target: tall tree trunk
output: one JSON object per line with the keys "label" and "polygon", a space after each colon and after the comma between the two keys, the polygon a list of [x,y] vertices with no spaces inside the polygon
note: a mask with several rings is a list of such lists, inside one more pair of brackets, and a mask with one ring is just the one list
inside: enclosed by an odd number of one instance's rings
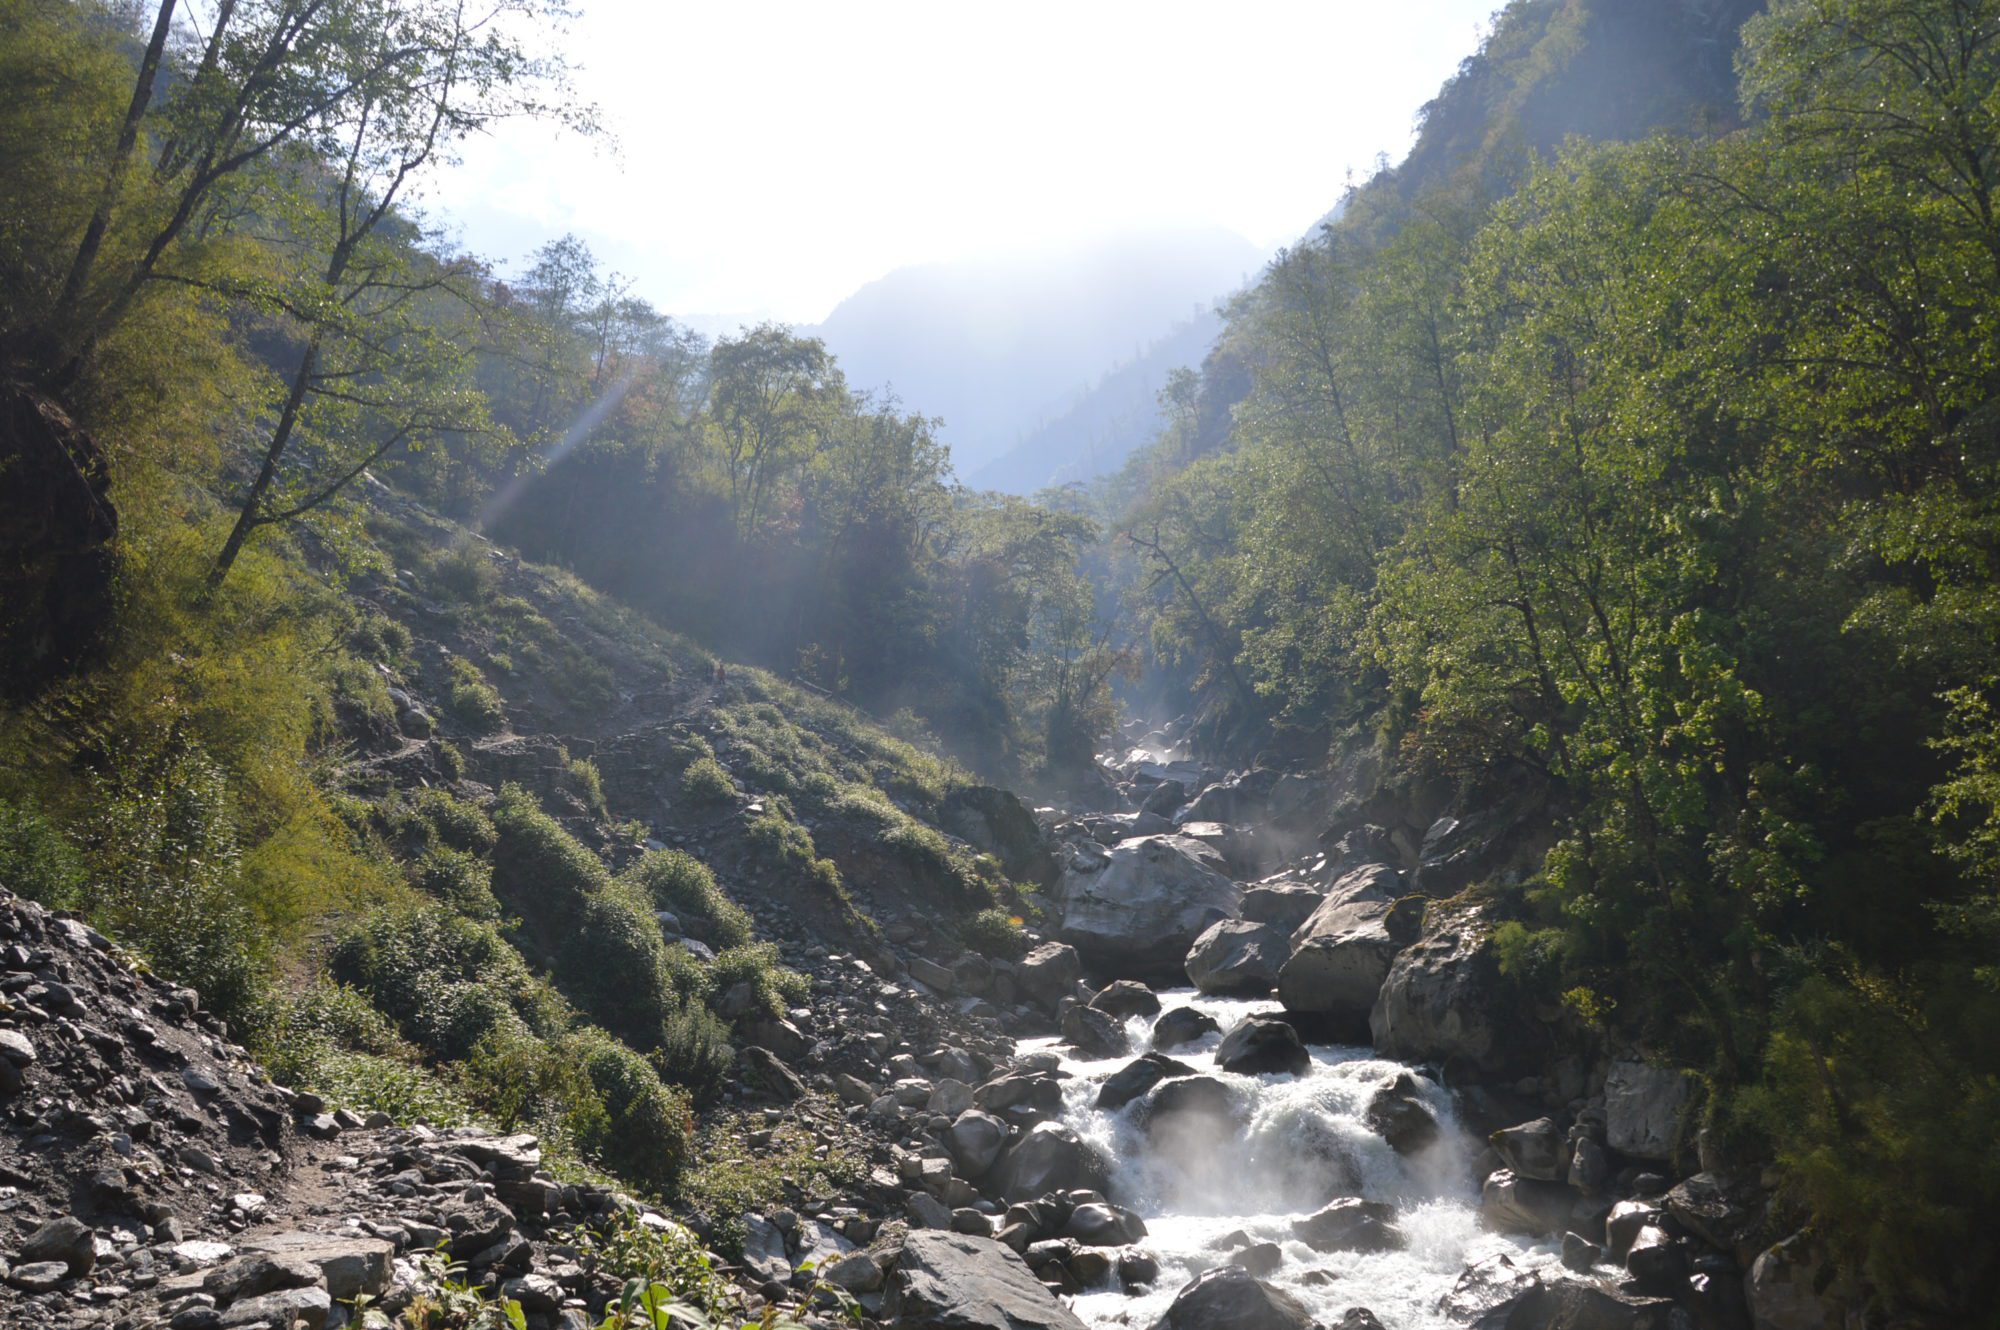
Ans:
{"label": "tall tree trunk", "polygon": [[114,209],[119,185],[136,144],[138,131],[151,102],[155,80],[176,7],[176,0],[160,0],[154,26],[140,65],[131,98],[108,166],[100,195],[66,277],[55,309],[59,327],[73,312],[97,258]]}
{"label": "tall tree trunk", "polygon": [[279,465],[295,430],[316,362],[320,343],[320,332],[316,327],[304,350],[283,408],[257,475],[244,501],[235,524],[207,578],[207,587],[212,592],[223,582],[251,533],[261,524],[260,508],[275,479]]}

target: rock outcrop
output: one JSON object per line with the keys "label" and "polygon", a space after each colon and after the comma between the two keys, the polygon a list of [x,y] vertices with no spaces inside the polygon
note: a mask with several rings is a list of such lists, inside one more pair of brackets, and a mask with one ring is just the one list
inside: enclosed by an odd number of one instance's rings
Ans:
{"label": "rock outcrop", "polygon": [[1126,840],[1115,847],[1101,866],[1090,871],[1068,870],[1059,885],[1062,902],[1060,938],[1078,950],[1085,962],[1127,977],[1179,979],[1190,946],[1213,922],[1240,914],[1240,892],[1234,882],[1203,860],[1206,847],[1182,837],[1163,835]]}

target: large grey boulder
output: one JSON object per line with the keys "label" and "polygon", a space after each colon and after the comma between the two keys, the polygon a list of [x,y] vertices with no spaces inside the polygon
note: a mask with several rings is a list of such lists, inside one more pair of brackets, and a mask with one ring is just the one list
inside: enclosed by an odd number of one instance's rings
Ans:
{"label": "large grey boulder", "polygon": [[1083,1323],[1050,1292],[1011,1249],[990,1239],[942,1231],[922,1230],[908,1234],[885,1300],[882,1319],[905,1330],[1083,1330]]}
{"label": "large grey boulder", "polygon": [[1064,1013],[1061,1023],[1062,1039],[1087,1056],[1095,1058],[1116,1057],[1128,1051],[1129,1039],[1122,1022],[1104,1011],[1081,1005],[1074,1005]]}
{"label": "large grey boulder", "polygon": [[1254,1075],[1273,1073],[1302,1074],[1310,1067],[1310,1056],[1296,1029],[1288,1022],[1276,1017],[1252,1014],[1240,1021],[1225,1034],[1214,1055],[1215,1064],[1223,1070],[1239,1074]]}
{"label": "large grey boulder", "polygon": [[1214,853],[1206,846],[1183,837],[1164,835],[1130,839],[1116,846],[1103,866],[1092,872],[1066,872],[1060,886],[1063,903],[1059,936],[1078,950],[1085,962],[1131,976],[1179,978],[1189,947],[1212,922],[1240,914],[1240,891],[1228,877],[1202,860]]}
{"label": "large grey boulder", "polygon": [[1278,973],[1279,997],[1286,1009],[1342,1038],[1365,1039],[1369,1014],[1402,944],[1391,927],[1390,915],[1400,891],[1400,874],[1387,864],[1364,865],[1343,876],[1292,937],[1292,954]]}
{"label": "large grey boulder", "polygon": [[1289,935],[1273,925],[1234,919],[1219,920],[1199,936],[1187,954],[1184,966],[1189,979],[1203,994],[1231,994],[1262,995],[1271,991],[1290,952]]}
{"label": "large grey boulder", "polygon": [[1049,942],[1034,948],[1015,965],[1015,981],[1029,997],[1045,1009],[1053,1010],[1064,997],[1073,995],[1082,975],[1081,959],[1074,948],[1060,942]]}
{"label": "large grey boulder", "polygon": [[956,1117],[946,1135],[945,1146],[965,1178],[975,1179],[985,1174],[999,1157],[1005,1146],[1009,1133],[1008,1125],[999,1118],[977,1109],[967,1109]]}
{"label": "large grey boulder", "polygon": [[1194,1067],[1154,1052],[1145,1054],[1129,1063],[1104,1081],[1095,1100],[1095,1108],[1114,1112],[1149,1092],[1163,1080],[1194,1074]]}
{"label": "large grey boulder", "polygon": [[1103,1190],[1109,1179],[1109,1164],[1069,1127],[1057,1122],[1040,1122],[1016,1141],[995,1166],[995,1188],[1007,1202],[1031,1200],[1052,1191]]}
{"label": "large grey boulder", "polygon": [[1532,1013],[1524,1009],[1501,977],[1491,938],[1497,924],[1480,904],[1435,902],[1426,913],[1423,936],[1396,955],[1368,1017],[1373,1045],[1381,1057],[1407,1062],[1431,1062],[1482,1073],[1504,1073],[1520,1064],[1527,1031],[1537,1028]]}
{"label": "large grey boulder", "polygon": [[1013,793],[987,785],[963,785],[950,790],[939,807],[939,823],[948,830],[999,859],[1008,876],[1015,881],[1053,882],[1058,864],[1047,837],[1030,809]]}
{"label": "large grey boulder", "polygon": [[1182,1288],[1153,1330],[1308,1330],[1314,1323],[1308,1309],[1293,1296],[1262,1281],[1240,1265],[1228,1264],[1210,1269]]}
{"label": "large grey boulder", "polygon": [[1313,1214],[1293,1221],[1292,1230],[1298,1239],[1316,1251],[1325,1252],[1343,1251],[1372,1252],[1400,1250],[1406,1243],[1395,1225],[1395,1213],[1392,1205],[1344,1196],[1335,1200]]}
{"label": "large grey boulder", "polygon": [[1509,1169],[1500,1169],[1489,1175],[1482,1188],[1480,1211],[1482,1221],[1492,1230],[1535,1236],[1559,1235],[1571,1225],[1578,1197],[1563,1184],[1518,1177]]}
{"label": "large grey boulder", "polygon": [[1261,884],[1245,889],[1241,906],[1243,920],[1256,923],[1269,924],[1281,930],[1288,936],[1309,918],[1325,898],[1325,891],[1303,881],[1281,881]]}
{"label": "large grey boulder", "polygon": [[1561,1181],[1566,1179],[1568,1164],[1568,1141],[1562,1130],[1549,1118],[1544,1117],[1491,1133],[1490,1142],[1508,1168],[1520,1177],[1545,1181]]}
{"label": "large grey boulder", "polygon": [[1192,1043],[1210,1034],[1220,1032],[1219,1023],[1212,1017],[1192,1007],[1182,1006],[1166,1012],[1155,1021],[1152,1031],[1152,1046],[1156,1049],[1169,1049]]}
{"label": "large grey boulder", "polygon": [[1654,1067],[1639,1061],[1614,1061],[1605,1083],[1606,1136],[1611,1148],[1633,1158],[1652,1161],[1669,1161],[1681,1139],[1692,1090],[1691,1078],[1684,1072]]}

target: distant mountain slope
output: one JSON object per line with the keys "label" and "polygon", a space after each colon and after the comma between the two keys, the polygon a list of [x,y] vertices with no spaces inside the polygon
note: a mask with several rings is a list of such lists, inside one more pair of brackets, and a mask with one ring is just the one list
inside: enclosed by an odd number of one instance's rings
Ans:
{"label": "distant mountain slope", "polygon": [[1174,368],[1199,366],[1223,326],[1219,315],[1206,309],[1178,325],[1135,358],[1118,365],[1003,454],[965,477],[975,488],[1029,495],[1051,485],[1086,480],[1118,470],[1127,456],[1153,439],[1162,424],[1158,396]]}
{"label": "distant mountain slope", "polygon": [[1265,255],[1245,239],[1222,229],[1204,229],[1107,237],[1056,252],[1025,252],[901,268],[857,291],[808,333],[824,339],[856,388],[892,387],[907,408],[943,418],[960,474],[971,475],[1015,445],[1121,362],[1137,360],[1155,340],[1255,274]]}

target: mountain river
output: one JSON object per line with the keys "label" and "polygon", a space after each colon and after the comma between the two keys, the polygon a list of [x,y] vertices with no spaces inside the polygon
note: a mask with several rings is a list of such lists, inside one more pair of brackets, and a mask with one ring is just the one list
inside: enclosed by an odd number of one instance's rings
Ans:
{"label": "mountain river", "polygon": [[[1471,1166],[1482,1145],[1459,1128],[1448,1093],[1419,1075],[1419,1083],[1442,1128],[1438,1141],[1415,1157],[1400,1157],[1362,1118],[1376,1088],[1407,1068],[1357,1047],[1313,1046],[1306,1074],[1232,1075],[1211,1065],[1220,1034],[1212,1033],[1167,1054],[1231,1085],[1249,1109],[1241,1128],[1218,1139],[1151,1140],[1135,1121],[1139,1101],[1112,1112],[1093,1107],[1101,1083],[1137,1055],[1091,1060],[1051,1038],[1023,1040],[1020,1052],[1055,1052],[1066,1072],[1064,1122],[1113,1161],[1109,1198],[1143,1216],[1150,1233],[1138,1244],[1161,1261],[1162,1275],[1147,1293],[1129,1297],[1112,1282],[1076,1296],[1073,1310],[1091,1327],[1152,1327],[1185,1283],[1247,1244],[1273,1242],[1282,1249],[1282,1262],[1262,1278],[1300,1299],[1321,1325],[1336,1324],[1347,1307],[1367,1307],[1394,1330],[1446,1330],[1437,1305],[1469,1264],[1500,1252],[1527,1266],[1555,1261],[1558,1248],[1487,1232],[1481,1227]],[[1382,1253],[1318,1252],[1294,1238],[1291,1222],[1344,1195],[1392,1203],[1406,1249]],[[1212,1016],[1225,1032],[1246,1015],[1278,1012],[1270,1000],[1208,997],[1183,989],[1160,991],[1164,1011],[1190,1005]],[[1152,1016],[1128,1022],[1133,1050],[1150,1048]]]}

